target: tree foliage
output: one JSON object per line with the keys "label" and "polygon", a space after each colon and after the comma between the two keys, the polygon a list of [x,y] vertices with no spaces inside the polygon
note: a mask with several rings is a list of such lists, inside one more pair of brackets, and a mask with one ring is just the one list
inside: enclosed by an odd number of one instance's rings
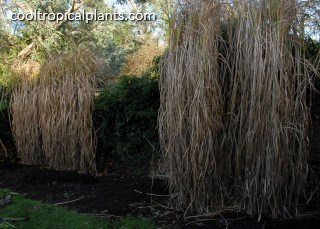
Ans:
{"label": "tree foliage", "polygon": [[[116,7],[111,4],[116,1],[92,0],[59,0],[55,1],[45,0],[12,0],[10,1],[0,1],[1,9],[1,25],[0,37],[3,41],[9,41],[8,37],[15,37],[15,42],[11,42],[10,50],[15,50],[11,60],[7,65],[10,66],[14,60],[24,61],[31,59],[40,63],[48,56],[57,53],[61,53],[66,51],[80,48],[83,46],[94,51],[104,61],[105,66],[101,74],[106,78],[110,76],[118,75],[125,63],[127,55],[137,50],[140,45],[144,43],[143,37],[147,34],[153,33],[158,23],[138,22],[94,21],[87,23],[84,21],[63,21],[58,23],[54,23],[49,21],[14,21],[10,20],[10,13],[19,12],[26,13],[31,12],[36,8],[38,12],[49,13],[54,13],[63,12],[72,13],[84,10],[92,13],[94,9],[98,9],[100,13],[112,13],[116,11]],[[133,6],[127,9],[133,12],[146,12],[147,8],[154,10],[152,1],[144,1],[146,0],[134,1],[132,0],[124,1],[119,0],[118,4]],[[8,47],[7,42],[4,42],[2,47]],[[3,53],[2,48],[0,52]]]}

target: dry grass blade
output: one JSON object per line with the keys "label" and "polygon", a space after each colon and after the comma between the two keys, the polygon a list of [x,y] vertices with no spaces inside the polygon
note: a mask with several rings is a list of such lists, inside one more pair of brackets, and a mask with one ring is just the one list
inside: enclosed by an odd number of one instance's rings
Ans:
{"label": "dry grass blade", "polygon": [[304,191],[308,169],[309,132],[310,114],[307,91],[311,84],[311,76],[315,69],[303,58],[303,41],[298,37],[299,23],[297,2],[292,0],[262,1],[233,1],[232,5],[225,1],[213,0],[187,1],[178,8],[172,17],[170,43],[169,50],[163,62],[160,82],[161,96],[161,106],[159,114],[159,128],[161,145],[167,165],[171,190],[177,197],[175,201],[177,207],[204,214],[221,210],[231,206],[238,206],[238,210],[254,216],[268,215],[274,217],[288,217],[299,216],[298,201]]}
{"label": "dry grass blade", "polygon": [[97,60],[91,52],[85,51],[79,51],[74,53],[52,58],[46,61],[40,69],[39,77],[31,80],[26,78],[20,86],[13,91],[11,100],[12,128],[19,154],[23,163],[30,164],[42,164],[58,170],[75,170],[84,173],[95,173],[95,152],[94,133],[92,129],[92,116],[95,82],[95,73],[98,69]]}

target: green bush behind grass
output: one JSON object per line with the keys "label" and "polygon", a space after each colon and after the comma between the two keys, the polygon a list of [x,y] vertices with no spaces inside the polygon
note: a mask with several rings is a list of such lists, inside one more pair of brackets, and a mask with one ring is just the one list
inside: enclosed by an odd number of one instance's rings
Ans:
{"label": "green bush behind grass", "polygon": [[[8,108],[9,104],[8,100],[6,99],[1,99],[0,97],[0,138],[6,149],[10,155],[16,153],[13,153],[15,147],[10,125]],[[4,150],[2,146],[0,146],[0,159],[4,154]]]}
{"label": "green bush behind grass", "polygon": [[157,118],[160,100],[157,78],[152,75],[149,72],[140,77],[134,76],[123,76],[116,82],[102,90],[95,102],[95,113],[94,118],[97,131],[98,144],[97,151],[97,164],[99,169],[105,169],[106,166],[109,172],[123,172],[133,174],[145,174],[148,170],[153,157],[157,157],[159,146],[157,126]]}

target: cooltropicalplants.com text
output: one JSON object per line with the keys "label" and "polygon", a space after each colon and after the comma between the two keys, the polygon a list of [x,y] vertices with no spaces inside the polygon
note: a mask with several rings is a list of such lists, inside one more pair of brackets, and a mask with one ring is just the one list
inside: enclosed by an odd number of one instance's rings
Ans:
{"label": "cooltropicalplants.com text", "polygon": [[67,10],[63,13],[49,13],[41,12],[37,10],[33,10],[33,12],[25,13],[12,13],[11,20],[16,21],[50,21],[58,23],[64,21],[83,21],[87,23],[91,21],[156,21],[157,17],[155,13],[124,13],[120,12],[106,13],[97,12],[96,8],[93,12],[87,12],[84,10],[80,12],[74,13],[69,13]]}

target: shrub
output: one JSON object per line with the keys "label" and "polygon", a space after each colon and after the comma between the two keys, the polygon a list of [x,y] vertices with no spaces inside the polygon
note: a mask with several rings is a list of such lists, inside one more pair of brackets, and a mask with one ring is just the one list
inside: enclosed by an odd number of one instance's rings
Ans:
{"label": "shrub", "polygon": [[11,151],[12,151],[14,147],[14,143],[11,131],[9,118],[8,105],[8,101],[5,99],[0,99],[0,147],[0,158],[2,158],[5,156],[12,156]]}
{"label": "shrub", "polygon": [[97,154],[97,165],[99,169],[106,169],[110,172],[118,171],[126,173],[141,174],[147,172],[151,161],[159,147],[157,127],[157,117],[159,106],[159,96],[158,83],[156,77],[151,77],[149,72],[141,77],[133,76],[123,76],[116,82],[104,88],[96,99],[95,110],[95,123],[97,130],[98,143]]}

